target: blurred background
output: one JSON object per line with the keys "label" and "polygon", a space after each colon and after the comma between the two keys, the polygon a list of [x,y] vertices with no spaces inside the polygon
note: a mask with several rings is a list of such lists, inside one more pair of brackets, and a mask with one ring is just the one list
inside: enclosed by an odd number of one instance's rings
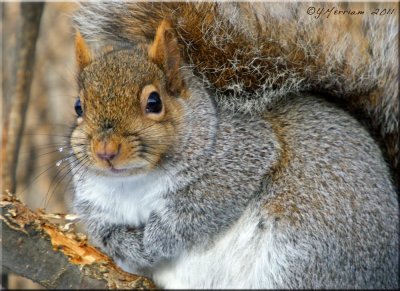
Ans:
{"label": "blurred background", "polygon": [[[28,107],[27,116],[17,167],[17,180],[16,195],[33,210],[44,208],[47,213],[68,213],[68,202],[71,196],[71,178],[67,164],[60,161],[69,152],[65,146],[68,141],[68,136],[75,118],[74,105],[76,95],[74,49],[74,31],[71,25],[71,15],[77,7],[75,3],[47,2],[44,8],[37,44],[30,99]],[[3,125],[8,115],[15,73],[16,31],[20,22],[20,3],[16,2],[0,3],[1,15],[2,89],[1,116]],[[14,274],[8,274],[8,289],[44,288],[26,279],[22,279]]]}

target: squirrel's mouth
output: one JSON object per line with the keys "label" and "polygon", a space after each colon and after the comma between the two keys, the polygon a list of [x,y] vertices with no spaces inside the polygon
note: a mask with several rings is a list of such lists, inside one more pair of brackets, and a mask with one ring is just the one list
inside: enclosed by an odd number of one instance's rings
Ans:
{"label": "squirrel's mouth", "polygon": [[110,162],[108,162],[107,165],[96,166],[93,168],[98,174],[106,176],[126,176],[140,174],[144,173],[149,171],[148,165],[144,163],[137,163],[130,165],[125,165],[122,167],[118,167],[114,165]]}
{"label": "squirrel's mouth", "polygon": [[127,176],[141,174],[151,171],[153,165],[148,161],[140,157],[135,157],[129,159],[125,157],[118,157],[114,158],[108,157],[100,157],[93,155],[92,158],[93,163],[90,164],[90,169],[98,175],[103,176]]}
{"label": "squirrel's mouth", "polygon": [[108,168],[107,170],[111,172],[111,173],[118,174],[126,172],[127,170],[126,168],[122,168],[118,169],[113,165],[111,161],[107,160]]}
{"label": "squirrel's mouth", "polygon": [[110,172],[116,174],[118,174],[123,173],[128,171],[128,169],[120,169],[114,168],[112,165],[109,169]]}
{"label": "squirrel's mouth", "polygon": [[94,170],[98,175],[107,176],[131,176],[135,175],[142,174],[149,171],[147,168],[143,167],[122,168],[121,168],[110,167],[106,169],[102,169],[96,168]]}

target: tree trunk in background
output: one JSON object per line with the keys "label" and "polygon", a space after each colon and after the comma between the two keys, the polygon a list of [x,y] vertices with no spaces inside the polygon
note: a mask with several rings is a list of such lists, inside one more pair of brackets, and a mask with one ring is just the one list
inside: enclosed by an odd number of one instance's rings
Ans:
{"label": "tree trunk in background", "polygon": [[15,86],[10,102],[9,115],[5,117],[7,119],[5,132],[7,133],[6,148],[6,156],[3,165],[3,170],[2,174],[3,180],[3,189],[7,189],[11,192],[15,192],[16,186],[16,173],[19,151],[21,143],[22,135],[25,126],[26,114],[28,107],[36,47],[36,41],[39,35],[40,21],[44,6],[44,3],[21,3],[20,14],[21,12],[21,25],[17,32],[17,49]]}

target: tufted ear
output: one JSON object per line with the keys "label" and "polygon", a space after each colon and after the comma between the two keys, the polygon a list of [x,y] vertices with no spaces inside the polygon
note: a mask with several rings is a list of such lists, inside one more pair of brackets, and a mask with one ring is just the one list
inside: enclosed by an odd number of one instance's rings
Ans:
{"label": "tufted ear", "polygon": [[78,66],[79,72],[81,72],[91,61],[91,56],[90,51],[85,41],[81,35],[79,31],[77,31],[75,39],[75,46],[76,62]]}
{"label": "tufted ear", "polygon": [[182,94],[185,89],[184,82],[180,71],[179,70],[181,63],[181,56],[177,38],[175,33],[169,21],[163,20],[157,30],[154,40],[149,49],[149,59],[161,68],[165,74],[168,82],[167,86],[168,91],[173,95],[177,95]]}

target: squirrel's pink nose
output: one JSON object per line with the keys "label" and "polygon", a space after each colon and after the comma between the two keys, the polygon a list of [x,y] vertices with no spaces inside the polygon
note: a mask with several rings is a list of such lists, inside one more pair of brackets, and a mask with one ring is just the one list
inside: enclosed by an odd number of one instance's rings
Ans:
{"label": "squirrel's pink nose", "polygon": [[97,152],[96,154],[98,158],[102,159],[103,160],[110,160],[114,159],[117,155],[117,153],[115,152]]}
{"label": "squirrel's pink nose", "polygon": [[121,144],[113,141],[99,141],[94,147],[94,151],[97,157],[102,160],[110,161],[114,159],[118,156],[120,152]]}

